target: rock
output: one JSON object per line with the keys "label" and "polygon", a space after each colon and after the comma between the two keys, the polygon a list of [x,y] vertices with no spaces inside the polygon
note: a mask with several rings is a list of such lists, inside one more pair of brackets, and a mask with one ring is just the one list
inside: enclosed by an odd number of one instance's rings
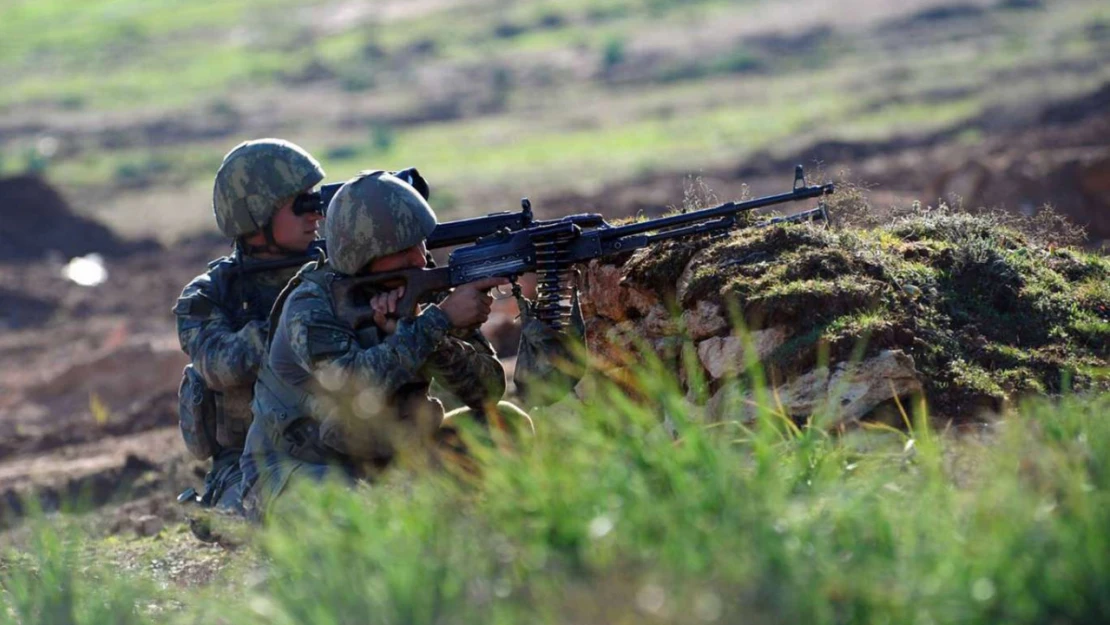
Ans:
{"label": "rock", "polygon": [[608,346],[608,334],[615,324],[610,320],[600,317],[585,317],[586,341],[587,348],[590,353],[599,353],[604,351]]}
{"label": "rock", "polygon": [[723,386],[708,400],[705,410],[706,417],[712,422],[731,421],[749,422],[754,420],[755,414],[750,394],[741,392],[736,384],[728,383]]}
{"label": "rock", "polygon": [[622,279],[619,285],[619,302],[627,313],[633,311],[642,317],[646,316],[654,309],[660,306],[658,295],[653,291]]}
{"label": "rock", "polygon": [[[830,393],[838,402],[831,418],[823,423],[827,427],[858,421],[881,404],[891,399],[911,396],[924,391],[912,358],[899,350],[887,350],[870,359],[854,365],[839,363],[830,374],[827,368],[816,369],[794,379],[775,389],[774,394],[785,415],[794,418],[806,418],[821,410],[830,399]],[[707,403],[706,414],[712,420],[751,420],[755,416],[750,394],[740,394],[735,384],[725,384]]]}
{"label": "rock", "polygon": [[598,382],[596,376],[591,373],[587,373],[574,387],[574,394],[579,400],[584,402],[596,396],[598,387]]}
{"label": "rock", "polygon": [[885,350],[875,357],[854,366],[840,364],[833,374],[829,383],[830,393],[839,397],[838,416],[839,422],[855,421],[867,414],[881,403],[888,400],[923,393],[923,388],[912,357],[899,350]]}
{"label": "rock", "polygon": [[642,320],[640,324],[643,335],[649,338],[656,338],[671,337],[677,335],[679,331],[679,324],[674,315],[666,307],[661,304],[656,304],[650,308],[648,312]]}
{"label": "rock", "polygon": [[605,370],[627,364],[632,360],[631,351],[633,344],[633,337],[637,336],[637,327],[634,321],[623,321],[616,324],[603,319],[594,319],[587,322],[587,346],[589,353],[595,357],[598,368]]}
{"label": "rock", "polygon": [[786,384],[776,389],[776,396],[786,412],[793,416],[812,415],[826,399],[829,386],[829,369],[822,367],[811,371],[792,380]]}
{"label": "rock", "polygon": [[587,271],[586,287],[583,291],[581,300],[584,315],[588,318],[596,316],[619,322],[626,320],[628,316],[620,298],[622,274],[622,269],[613,265],[603,264],[596,260],[592,260],[589,264]]}
{"label": "rock", "polygon": [[[698,344],[698,353],[700,361],[713,379],[719,379],[730,374],[735,374],[744,369],[744,342],[740,336],[710,337]],[[756,351],[756,358],[761,361],[768,357],[772,352],[784,343],[787,335],[787,328],[779,326],[750,333],[750,340]]]}
{"label": "rock", "polygon": [[705,301],[698,301],[694,310],[685,310],[682,315],[682,320],[688,334],[693,341],[699,341],[711,337],[719,336],[728,332],[729,324],[722,312],[721,307],[717,304]]}
{"label": "rock", "polygon": [[586,287],[582,293],[583,314],[587,317],[596,316],[615,321],[624,321],[634,316],[645,317],[659,304],[659,296],[649,289],[623,280],[623,269],[614,265],[602,264],[595,260],[590,262],[587,271]]}
{"label": "rock", "polygon": [[676,373],[680,371],[682,348],[684,342],[681,337],[673,336],[668,336],[651,341],[651,346],[652,350],[662,363]]}
{"label": "rock", "polygon": [[604,371],[590,371],[575,385],[574,394],[581,401],[586,402],[597,397],[603,381],[613,382],[630,391],[634,389],[632,368],[627,367],[614,367]]}
{"label": "rock", "polygon": [[154,536],[160,533],[164,527],[164,522],[157,516],[147,514],[139,517],[135,521],[135,528],[138,535],[146,537]]}

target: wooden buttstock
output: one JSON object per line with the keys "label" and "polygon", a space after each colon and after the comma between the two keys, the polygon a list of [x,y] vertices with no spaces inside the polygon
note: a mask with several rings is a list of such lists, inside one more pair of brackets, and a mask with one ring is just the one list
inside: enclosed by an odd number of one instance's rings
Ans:
{"label": "wooden buttstock", "polygon": [[369,304],[370,294],[385,292],[404,285],[405,291],[397,306],[397,317],[402,318],[410,318],[416,316],[418,304],[423,301],[431,294],[448,289],[452,286],[449,267],[428,269],[407,269],[339,279],[332,286],[338,315],[356,328],[361,327],[373,322],[374,312]]}

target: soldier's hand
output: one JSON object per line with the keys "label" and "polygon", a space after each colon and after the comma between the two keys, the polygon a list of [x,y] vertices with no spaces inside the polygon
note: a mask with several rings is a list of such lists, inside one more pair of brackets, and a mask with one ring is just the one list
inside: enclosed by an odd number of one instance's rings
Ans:
{"label": "soldier's hand", "polygon": [[388,335],[393,333],[396,329],[398,320],[397,305],[404,294],[405,289],[403,285],[395,289],[373,296],[370,300],[370,306],[374,312],[373,320],[376,326],[384,333]]}
{"label": "soldier's hand", "polygon": [[456,287],[452,292],[439,306],[447,316],[452,325],[459,329],[470,329],[478,327],[488,319],[491,309],[493,298],[489,293],[489,289],[509,284],[509,280],[505,278],[488,278]]}

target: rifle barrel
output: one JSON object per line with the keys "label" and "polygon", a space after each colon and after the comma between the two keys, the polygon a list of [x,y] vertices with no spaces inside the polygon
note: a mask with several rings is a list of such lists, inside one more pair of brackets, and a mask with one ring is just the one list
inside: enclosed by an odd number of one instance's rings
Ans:
{"label": "rifle barrel", "polygon": [[794,201],[822,196],[833,192],[834,184],[800,187],[791,192],[757,198],[743,202],[729,202],[713,207],[661,218],[620,226],[605,230],[602,234],[603,239],[608,240],[641,233],[700,222],[716,217],[726,217],[763,207]]}

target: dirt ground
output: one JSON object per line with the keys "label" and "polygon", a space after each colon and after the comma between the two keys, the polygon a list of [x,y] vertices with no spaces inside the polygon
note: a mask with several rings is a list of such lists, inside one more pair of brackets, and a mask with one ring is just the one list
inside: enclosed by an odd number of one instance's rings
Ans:
{"label": "dirt ground", "polygon": [[[176,389],[186,360],[177,343],[170,309],[182,286],[203,269],[206,261],[227,251],[227,244],[214,237],[187,238],[169,250],[151,241],[124,241],[107,229],[72,212],[62,196],[35,178],[0,180],[0,209],[3,213],[0,243],[0,528],[13,525],[24,513],[22,497],[33,493],[46,509],[74,496],[107,514],[109,531],[145,531],[153,518],[179,522],[184,512],[173,497],[188,485],[199,486],[202,466],[189,457],[176,432]],[[874,143],[823,143],[789,155],[762,155],[729,169],[704,173],[704,181],[722,200],[739,197],[747,183],[753,195],[786,190],[794,162],[819,163],[827,174],[850,168],[852,178],[870,184],[874,204],[961,197],[966,205],[1000,205],[1028,213],[1048,201],[1088,228],[1093,246],[1110,239],[1110,90],[1110,85],[1089,96],[1006,119],[986,118],[925,137]],[[677,175],[654,175],[602,189],[594,195],[558,194],[536,200],[543,216],[599,211],[611,217],[654,213],[682,203],[684,180]],[[100,285],[86,288],[62,276],[66,260],[91,252],[101,253],[108,278]],[[498,310],[495,342],[507,356],[515,343],[511,305]]]}

